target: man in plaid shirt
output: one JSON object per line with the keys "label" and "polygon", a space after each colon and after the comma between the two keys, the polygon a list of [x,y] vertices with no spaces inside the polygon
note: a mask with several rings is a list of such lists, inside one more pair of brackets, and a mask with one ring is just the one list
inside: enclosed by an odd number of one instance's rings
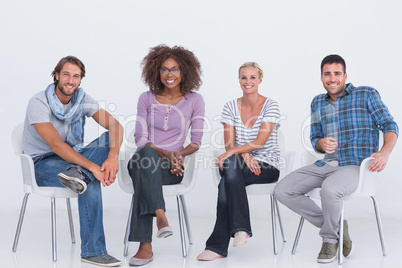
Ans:
{"label": "man in plaid shirt", "polygon": [[[397,125],[375,89],[370,87],[355,87],[350,83],[346,84],[347,75],[345,60],[338,55],[329,55],[322,60],[321,67],[321,80],[327,93],[316,96],[311,103],[311,130],[310,137],[313,147],[317,152],[325,153],[325,157],[311,165],[303,167],[293,172],[280,181],[275,188],[275,197],[281,202],[320,229],[320,235],[323,241],[322,247],[317,259],[318,263],[328,263],[335,260],[338,244],[339,221],[341,214],[343,197],[355,191],[358,184],[359,170],[361,162],[368,157],[374,157],[375,159],[368,169],[373,172],[380,172],[385,168],[390,154],[396,142],[399,130]],[[348,224],[344,220],[344,232],[343,253],[345,257],[350,257],[353,247],[348,232]],[[321,208],[306,195],[310,190],[321,187]],[[379,151],[379,129],[384,133],[384,144]]]}

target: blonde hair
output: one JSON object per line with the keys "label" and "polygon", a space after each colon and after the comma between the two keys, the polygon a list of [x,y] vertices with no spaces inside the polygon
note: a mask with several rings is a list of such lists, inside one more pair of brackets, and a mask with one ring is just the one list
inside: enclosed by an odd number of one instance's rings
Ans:
{"label": "blonde hair", "polygon": [[257,69],[259,76],[260,79],[264,78],[263,77],[263,71],[259,64],[255,62],[247,62],[245,63],[244,63],[240,66],[238,71],[239,73],[239,79],[240,77],[240,72],[242,68],[251,67],[253,67]]}

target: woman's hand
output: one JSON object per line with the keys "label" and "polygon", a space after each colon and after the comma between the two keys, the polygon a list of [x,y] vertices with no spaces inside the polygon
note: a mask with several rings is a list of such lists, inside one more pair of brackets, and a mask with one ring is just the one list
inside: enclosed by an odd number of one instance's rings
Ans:
{"label": "woman's hand", "polygon": [[167,152],[166,156],[164,157],[168,159],[172,167],[172,169],[170,170],[172,174],[174,174],[177,176],[182,176],[183,174],[184,168],[183,170],[184,165],[183,161],[183,157],[180,153],[171,151],[172,152]]}
{"label": "woman's hand", "polygon": [[261,174],[261,167],[256,159],[253,157],[248,153],[244,153],[240,155],[243,157],[245,163],[249,168],[251,172],[258,176]]}
{"label": "woman's hand", "polygon": [[224,153],[217,157],[216,164],[221,171],[223,170],[223,167],[225,160],[234,154],[233,150],[230,149],[228,150]]}

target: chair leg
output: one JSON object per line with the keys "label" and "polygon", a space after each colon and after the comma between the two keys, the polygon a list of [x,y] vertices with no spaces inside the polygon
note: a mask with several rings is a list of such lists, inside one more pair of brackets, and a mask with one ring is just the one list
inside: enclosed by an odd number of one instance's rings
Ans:
{"label": "chair leg", "polygon": [[29,193],[25,193],[23,200],[22,206],[20,212],[19,220],[17,226],[15,237],[12,249],[12,250],[14,253],[17,249],[17,247],[21,230],[22,225],[26,208],[27,203],[29,195]]}
{"label": "chair leg", "polygon": [[292,252],[293,256],[296,252],[297,247],[300,237],[304,222],[304,218],[302,216],[300,220],[300,221],[296,235],[292,250],[291,254]]}
{"label": "chair leg", "polygon": [[270,195],[271,207],[271,214],[272,228],[273,240],[273,244],[274,254],[276,255],[278,254],[277,249],[277,244],[276,227],[275,207],[275,203],[274,196],[272,195]]}
{"label": "chair leg", "polygon": [[68,213],[69,222],[71,238],[72,242],[72,244],[75,244],[75,237],[74,226],[72,218],[72,214],[71,207],[70,199],[68,198],[66,198],[66,201]]}
{"label": "chair leg", "polygon": [[177,197],[176,195],[177,202],[178,212],[180,231],[182,248],[182,253],[184,258],[187,257],[187,253],[185,237],[183,218],[182,205],[181,200],[178,195]]}
{"label": "chair leg", "polygon": [[129,244],[128,238],[130,233],[131,221],[132,214],[133,210],[134,200],[134,195],[132,195],[131,205],[130,207],[128,219],[127,223],[126,230],[124,238],[124,253],[123,251],[124,256],[127,256],[128,252],[128,248]]}
{"label": "chair leg", "polygon": [[53,262],[56,262],[57,260],[57,256],[56,231],[56,211],[55,198],[51,198],[51,216],[52,234],[52,256]]}
{"label": "chair leg", "polygon": [[342,208],[341,215],[339,225],[339,231],[338,248],[338,264],[341,265],[342,265],[343,261],[343,233],[344,229],[343,222],[344,217],[343,216],[343,206]]}
{"label": "chair leg", "polygon": [[377,225],[379,233],[380,239],[383,255],[384,256],[386,256],[387,255],[385,246],[383,233],[381,219],[380,220],[380,215],[379,211],[378,204],[375,197],[373,196],[371,196],[371,197],[373,201],[374,208],[377,222]]}
{"label": "chair leg", "polygon": [[183,213],[186,227],[187,231],[188,238],[189,240],[189,244],[192,245],[193,243],[193,241],[190,226],[188,215],[187,209],[185,201],[184,195],[180,195],[179,197],[180,197],[183,209]]}
{"label": "chair leg", "polygon": [[280,228],[283,241],[284,242],[286,242],[286,237],[285,235],[283,226],[282,221],[281,215],[277,199],[275,198],[274,198],[276,210],[278,218]]}

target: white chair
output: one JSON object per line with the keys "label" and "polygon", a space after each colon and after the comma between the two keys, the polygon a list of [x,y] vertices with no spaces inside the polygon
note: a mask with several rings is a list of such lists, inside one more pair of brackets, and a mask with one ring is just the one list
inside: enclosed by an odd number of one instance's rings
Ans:
{"label": "white chair", "polygon": [[[386,250],[384,242],[382,227],[378,205],[375,196],[376,192],[377,172],[370,172],[368,168],[375,158],[368,158],[364,159],[360,166],[359,181],[357,188],[354,192],[344,197],[344,201],[352,200],[358,197],[371,197],[372,199],[377,222],[377,225],[379,233],[383,256],[386,256]],[[339,224],[340,228],[339,232],[338,255],[338,265],[342,264],[343,260],[343,206],[340,220]],[[320,158],[318,153],[305,151],[302,155],[302,166],[312,164]],[[292,254],[295,254],[298,243],[303,225],[304,221],[302,216],[299,225],[292,250]],[[315,188],[306,195],[315,199],[321,199],[320,194],[320,188]]]}
{"label": "white chair", "polygon": [[[183,257],[187,256],[186,238],[185,235],[184,224],[185,222],[190,246],[193,242],[190,227],[186,205],[184,195],[192,191],[195,185],[197,174],[195,167],[195,161],[197,152],[185,157],[185,171],[181,183],[172,185],[163,185],[163,194],[165,197],[170,196],[176,196],[180,231]],[[118,178],[119,184],[122,190],[132,195],[132,199],[128,219],[124,240],[124,256],[127,256],[129,243],[128,239],[129,235],[134,201],[134,190],[132,180],[128,173],[127,166],[129,161],[136,150],[137,149],[125,145],[120,152],[120,166]]]}
{"label": "white chair", "polygon": [[[278,203],[276,199],[273,194],[275,187],[277,183],[270,183],[268,184],[253,184],[246,187],[246,191],[248,195],[261,195],[270,196],[271,206],[272,236],[273,234],[273,248],[275,256],[278,253],[277,248],[276,221],[276,215],[278,216],[279,226],[280,226],[283,242],[286,242],[286,238],[284,232],[279,208]],[[278,133],[281,160],[280,165],[280,175],[279,180],[284,177],[292,171],[293,164],[295,156],[295,152],[291,151],[285,151],[285,143],[283,135],[280,130]],[[212,169],[213,179],[217,187],[221,178],[218,167],[214,166]],[[220,155],[226,151],[223,149],[216,149],[212,151],[213,157],[216,159]]]}
{"label": "white chair", "polygon": [[72,243],[75,244],[75,237],[71,211],[70,198],[75,198],[79,195],[66,188],[62,187],[38,187],[35,176],[34,165],[32,158],[28,155],[22,153],[22,135],[24,126],[22,122],[14,128],[12,132],[12,144],[14,149],[14,153],[20,158],[25,196],[24,196],[16,232],[12,250],[16,252],[26,207],[28,199],[28,197],[32,192],[51,199],[51,213],[52,235],[52,258],[54,262],[57,261],[56,229],[56,207],[55,198],[66,198],[71,237]]}

